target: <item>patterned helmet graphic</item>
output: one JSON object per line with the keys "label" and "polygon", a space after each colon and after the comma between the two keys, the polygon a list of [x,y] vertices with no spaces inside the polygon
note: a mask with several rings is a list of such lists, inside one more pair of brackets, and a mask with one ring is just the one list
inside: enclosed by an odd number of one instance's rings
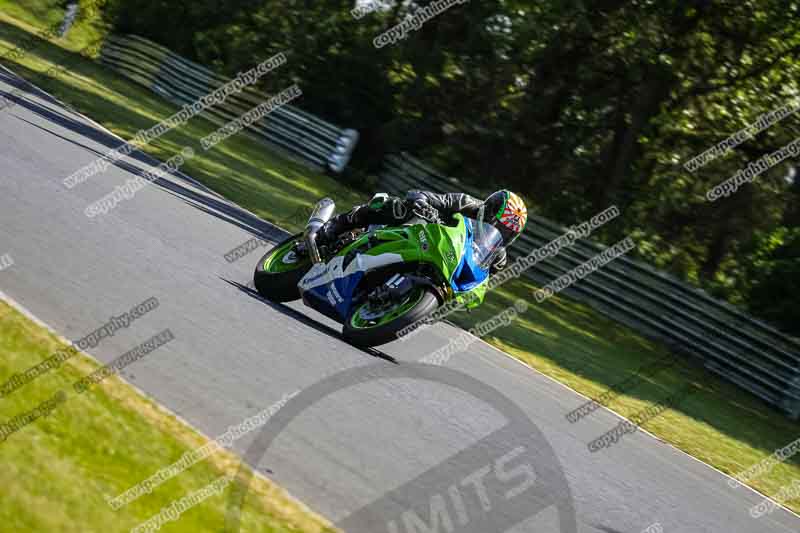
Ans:
{"label": "patterned helmet graphic", "polygon": [[510,191],[506,190],[502,190],[494,193],[487,198],[484,204],[484,222],[491,224],[499,230],[503,238],[505,247],[509,245],[523,232],[527,219],[527,209],[521,197]]}
{"label": "patterned helmet graphic", "polygon": [[502,191],[507,193],[507,198],[504,207],[498,213],[498,220],[506,227],[516,233],[521,233],[525,226],[527,219],[527,209],[522,199],[515,193],[507,191]]}

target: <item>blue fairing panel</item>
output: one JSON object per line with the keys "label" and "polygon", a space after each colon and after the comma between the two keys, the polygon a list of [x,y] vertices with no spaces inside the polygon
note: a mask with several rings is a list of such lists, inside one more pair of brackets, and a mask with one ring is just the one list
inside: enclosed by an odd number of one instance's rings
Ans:
{"label": "blue fairing panel", "polygon": [[489,272],[480,267],[474,260],[473,251],[473,233],[472,224],[469,219],[465,218],[463,220],[467,230],[467,236],[464,245],[464,252],[460,263],[456,269],[450,282],[453,289],[457,292],[463,292],[468,291],[481,284],[489,276]]}
{"label": "blue fairing panel", "polygon": [[309,272],[297,283],[304,302],[311,307],[333,319],[341,322],[349,316],[353,302],[353,296],[359,284],[366,273],[376,268],[403,262],[402,256],[395,253],[385,253],[374,256],[363,254],[359,254],[345,266],[344,263],[345,257],[338,255],[326,264],[321,263],[313,266]]}
{"label": "blue fairing panel", "polygon": [[339,320],[346,319],[351,309],[353,293],[364,274],[363,272],[356,272],[348,276],[336,279],[330,283],[311,288],[303,293],[303,299],[306,304],[329,317]]}

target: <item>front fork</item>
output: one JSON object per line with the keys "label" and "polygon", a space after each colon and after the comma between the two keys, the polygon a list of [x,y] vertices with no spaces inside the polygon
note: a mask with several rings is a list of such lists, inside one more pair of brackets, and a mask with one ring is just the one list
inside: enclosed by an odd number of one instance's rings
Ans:
{"label": "front fork", "polygon": [[431,289],[441,304],[447,299],[447,294],[445,290],[427,277],[415,274],[399,273],[395,273],[382,284],[376,287],[366,296],[371,305],[380,306],[402,301],[417,287],[422,286]]}

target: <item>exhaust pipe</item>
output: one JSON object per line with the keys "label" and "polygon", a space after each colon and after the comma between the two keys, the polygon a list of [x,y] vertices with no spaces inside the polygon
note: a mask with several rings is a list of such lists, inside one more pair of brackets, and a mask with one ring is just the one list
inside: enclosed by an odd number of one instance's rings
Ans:
{"label": "exhaust pipe", "polygon": [[335,210],[335,204],[333,200],[326,197],[319,201],[316,205],[310,216],[307,224],[305,230],[304,238],[312,263],[316,264],[322,262],[316,242],[317,234],[324,224],[331,219]]}

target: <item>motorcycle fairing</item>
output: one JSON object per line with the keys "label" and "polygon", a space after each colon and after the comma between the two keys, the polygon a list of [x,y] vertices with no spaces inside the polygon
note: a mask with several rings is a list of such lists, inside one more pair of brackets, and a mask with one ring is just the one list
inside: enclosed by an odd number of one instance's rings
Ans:
{"label": "motorcycle fairing", "polygon": [[353,293],[366,272],[379,267],[395,263],[403,263],[404,259],[400,254],[392,253],[383,253],[378,255],[358,254],[344,267],[345,256],[337,255],[327,263],[318,263],[304,276],[298,284],[304,303],[331,318],[342,321],[348,316],[352,306]]}

